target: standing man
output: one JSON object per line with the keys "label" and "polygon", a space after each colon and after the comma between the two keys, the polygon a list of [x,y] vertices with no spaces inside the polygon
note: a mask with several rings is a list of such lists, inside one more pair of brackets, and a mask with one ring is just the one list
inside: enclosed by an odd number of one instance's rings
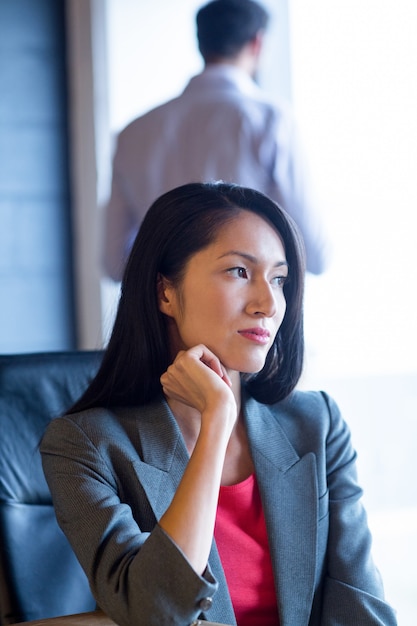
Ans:
{"label": "standing man", "polygon": [[198,10],[196,18],[198,45],[204,61],[204,70],[190,81],[181,95],[155,108],[133,121],[119,134],[114,158],[111,195],[105,212],[104,267],[107,275],[117,281],[121,279],[125,262],[135,235],[149,206],[159,195],[181,184],[217,180],[233,182],[260,190],[278,202],[295,220],[303,234],[307,256],[307,270],[318,275],[325,270],[325,243],[319,217],[311,193],[304,161],[291,112],[283,105],[272,102],[255,82],[265,32],[269,17],[265,9],[253,0],[213,0]]}

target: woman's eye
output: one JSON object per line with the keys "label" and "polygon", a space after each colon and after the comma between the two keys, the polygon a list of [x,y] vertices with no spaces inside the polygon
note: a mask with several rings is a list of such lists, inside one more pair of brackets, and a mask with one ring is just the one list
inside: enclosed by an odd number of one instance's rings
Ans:
{"label": "woman's eye", "polygon": [[287,279],[287,276],[276,276],[275,278],[274,276],[273,282],[276,286],[283,287]]}
{"label": "woman's eye", "polygon": [[236,277],[241,278],[246,278],[248,277],[247,270],[243,267],[236,267],[228,269],[228,273]]}

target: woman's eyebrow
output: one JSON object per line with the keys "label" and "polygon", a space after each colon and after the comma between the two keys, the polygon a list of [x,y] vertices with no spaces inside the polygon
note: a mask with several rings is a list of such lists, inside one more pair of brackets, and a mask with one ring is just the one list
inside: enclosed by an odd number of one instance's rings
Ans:
{"label": "woman's eyebrow", "polygon": [[[239,256],[254,264],[258,264],[258,259],[254,256],[242,251],[236,250],[231,250],[226,252],[217,258],[221,259],[228,256]],[[288,263],[286,260],[277,261],[274,265],[274,267],[280,267],[284,266],[288,267]]]}

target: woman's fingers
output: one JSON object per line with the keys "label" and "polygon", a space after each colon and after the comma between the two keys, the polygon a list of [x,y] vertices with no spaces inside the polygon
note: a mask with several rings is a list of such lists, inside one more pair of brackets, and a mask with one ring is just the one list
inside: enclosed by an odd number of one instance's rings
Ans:
{"label": "woman's fingers", "polygon": [[222,364],[216,356],[208,350],[207,356],[206,353],[200,358],[201,362],[211,369],[220,376],[229,387],[233,386],[232,385],[230,378],[228,375],[226,370]]}
{"label": "woman's fingers", "polygon": [[218,393],[222,388],[219,379],[231,388],[231,381],[224,367],[216,356],[205,345],[198,345],[188,350],[179,352],[174,361],[160,379],[165,394],[182,401],[201,410],[205,405],[211,394]]}

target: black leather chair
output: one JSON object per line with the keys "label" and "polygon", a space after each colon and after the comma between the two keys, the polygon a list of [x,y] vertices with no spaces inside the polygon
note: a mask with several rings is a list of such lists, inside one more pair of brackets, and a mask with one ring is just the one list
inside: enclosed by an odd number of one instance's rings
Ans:
{"label": "black leather chair", "polygon": [[90,611],[95,609],[95,603],[90,592],[87,580],[66,539],[57,524],[49,492],[42,469],[38,444],[49,421],[66,410],[81,393],[97,370],[102,356],[101,351],[82,351],[33,354],[0,355],[0,625]]}

